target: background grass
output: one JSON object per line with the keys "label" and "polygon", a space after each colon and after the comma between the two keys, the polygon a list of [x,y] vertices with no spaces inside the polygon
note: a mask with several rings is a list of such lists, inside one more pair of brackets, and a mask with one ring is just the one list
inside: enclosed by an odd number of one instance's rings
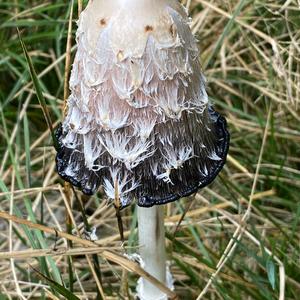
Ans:
{"label": "background grass", "polygon": [[[208,83],[208,92],[217,109],[227,117],[231,134],[231,146],[227,164],[217,180],[195,196],[167,206],[165,224],[167,229],[168,255],[177,293],[182,299],[227,299],[299,299],[300,285],[300,241],[299,237],[300,205],[299,199],[300,175],[300,134],[299,119],[300,69],[300,0],[284,1],[236,0],[220,1],[191,0],[186,3],[193,19],[192,28],[199,41],[200,57]],[[1,0],[0,8],[0,210],[25,220],[86,238],[86,225],[96,228],[100,248],[90,248],[88,254],[79,241],[68,242],[57,234],[20,224],[16,220],[7,222],[7,215],[0,219],[0,299],[55,299],[63,297],[70,299],[133,299],[138,276],[136,272],[129,272],[114,259],[108,260],[101,251],[108,249],[122,255],[136,252],[137,243],[136,226],[136,211],[134,206],[122,212],[126,242],[121,246],[114,209],[107,206],[102,193],[88,199],[78,194],[78,200],[64,191],[63,183],[56,174],[54,160],[55,152],[30,74],[27,62],[15,27],[19,28],[38,77],[38,81],[54,124],[61,120],[64,94],[65,57],[71,1]],[[74,0],[73,38],[76,28],[78,5]],[[182,215],[189,206],[189,210],[176,230]]]}

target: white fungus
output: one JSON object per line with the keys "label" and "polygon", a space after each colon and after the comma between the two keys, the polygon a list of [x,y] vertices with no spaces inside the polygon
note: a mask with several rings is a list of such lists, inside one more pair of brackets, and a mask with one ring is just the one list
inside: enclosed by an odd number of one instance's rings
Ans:
{"label": "white fungus", "polygon": [[136,0],[90,1],[80,17],[76,39],[78,47],[72,70],[70,82],[71,95],[68,100],[67,114],[57,134],[60,146],[57,157],[57,167],[60,175],[87,194],[94,194],[102,184],[108,198],[113,199],[118,188],[122,207],[128,206],[135,198],[140,206],[149,206],[166,203],[188,195],[211,182],[222,168],[227,154],[229,136],[227,132],[225,119],[217,114],[209,103],[205,88],[205,82],[198,59],[197,43],[189,27],[189,19],[183,7],[176,0],[156,0],[150,1]]}

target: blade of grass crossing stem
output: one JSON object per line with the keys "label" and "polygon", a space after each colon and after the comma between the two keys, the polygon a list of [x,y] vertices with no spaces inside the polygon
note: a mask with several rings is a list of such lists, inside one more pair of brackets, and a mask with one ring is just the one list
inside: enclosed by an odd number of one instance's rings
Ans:
{"label": "blade of grass crossing stem", "polygon": [[212,60],[220,49],[223,43],[225,38],[226,38],[234,23],[236,18],[240,13],[247,1],[245,0],[241,0],[237,6],[231,18],[226,25],[222,34],[219,38],[213,50],[208,58],[205,62],[203,66],[204,70],[205,69],[208,67]]}
{"label": "blade of grass crossing stem", "polygon": [[[67,100],[69,92],[69,76],[71,60],[71,54],[72,34],[72,30],[73,10],[74,0],[71,0],[70,3],[68,11],[69,13],[68,31],[67,38],[66,57],[65,61],[64,84],[64,96],[63,100],[64,102],[63,113],[64,115],[66,110],[67,104]],[[69,286],[71,291],[73,291],[73,282],[74,278],[73,273],[73,259],[69,256],[67,262],[68,262],[69,276]],[[65,192],[70,206],[72,205],[70,184],[65,182]],[[70,218],[68,214],[66,216],[66,225],[68,233],[72,233],[72,223]],[[73,247],[73,243],[70,241],[68,241],[68,245],[71,249]]]}
{"label": "blade of grass crossing stem", "polygon": [[30,73],[36,93],[37,97],[42,108],[43,113],[48,127],[51,133],[52,138],[54,145],[56,149],[58,148],[58,144],[55,136],[53,127],[50,115],[45,98],[44,98],[39,80],[37,76],[31,59],[29,55],[25,45],[21,37],[19,30],[17,28],[18,32],[19,38],[26,60],[29,68]]}

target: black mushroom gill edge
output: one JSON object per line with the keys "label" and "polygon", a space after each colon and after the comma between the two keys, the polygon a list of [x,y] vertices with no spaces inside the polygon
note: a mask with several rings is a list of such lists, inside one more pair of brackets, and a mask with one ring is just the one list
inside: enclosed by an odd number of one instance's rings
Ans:
{"label": "black mushroom gill edge", "polygon": [[[226,119],[215,111],[213,113],[217,119],[217,128],[223,137],[222,140],[222,147],[221,158],[211,174],[197,184],[188,187],[180,193],[176,193],[163,198],[164,199],[156,199],[150,196],[146,195],[141,196],[137,200],[137,204],[142,207],[151,207],[155,205],[162,205],[168,203],[173,202],[183,197],[189,196],[213,182],[214,180],[225,164],[227,155],[229,149],[230,135],[227,129],[227,124]],[[61,159],[61,152],[63,151],[63,147],[60,141],[60,138],[62,134],[62,126],[60,123],[55,133],[55,136],[58,142],[56,149],[57,153],[56,158],[56,168],[58,173],[62,179],[70,183],[74,186],[80,189],[85,195],[91,196],[95,193],[90,190],[85,190],[81,183],[76,180],[72,177],[67,175],[63,172],[60,172],[61,167],[66,163]]]}

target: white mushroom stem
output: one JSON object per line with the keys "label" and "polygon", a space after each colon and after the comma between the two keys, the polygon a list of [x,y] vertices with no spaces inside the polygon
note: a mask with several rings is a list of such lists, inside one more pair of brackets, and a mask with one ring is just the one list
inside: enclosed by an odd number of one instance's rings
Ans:
{"label": "white mushroom stem", "polygon": [[[138,207],[138,227],[139,237],[140,255],[142,259],[144,269],[153,276],[162,282],[166,284],[166,259],[165,240],[164,217],[164,206],[160,205],[161,206],[154,206],[150,208]],[[167,296],[156,287],[146,280],[141,278],[137,289],[138,291],[138,297],[142,300],[167,300]]]}

